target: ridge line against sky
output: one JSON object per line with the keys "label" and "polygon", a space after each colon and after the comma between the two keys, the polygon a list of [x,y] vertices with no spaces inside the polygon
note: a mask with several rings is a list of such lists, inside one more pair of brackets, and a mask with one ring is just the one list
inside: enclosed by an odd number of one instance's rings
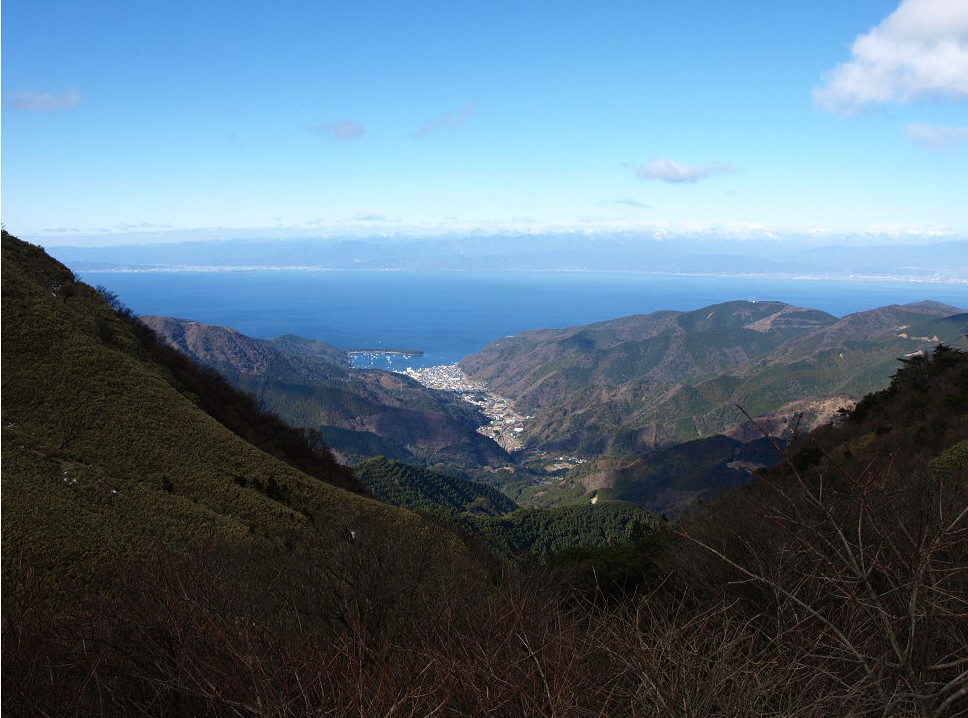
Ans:
{"label": "ridge line against sky", "polygon": [[4,226],[16,235],[47,246],[250,236],[420,236],[485,232],[627,232],[791,237],[842,233],[920,238],[968,237],[968,0],[879,0],[788,2],[690,0],[627,2],[429,2],[250,0],[219,2],[4,0],[2,19],[2,205]]}

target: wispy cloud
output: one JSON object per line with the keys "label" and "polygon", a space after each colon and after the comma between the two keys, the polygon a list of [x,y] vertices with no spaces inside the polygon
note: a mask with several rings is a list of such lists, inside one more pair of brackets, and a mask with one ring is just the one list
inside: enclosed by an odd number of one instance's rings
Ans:
{"label": "wispy cloud", "polygon": [[853,116],[871,104],[890,103],[902,104],[922,97],[940,95],[968,98],[968,4],[962,0],[904,0],[896,10],[870,31],[856,38],[852,47],[852,59],[839,64],[826,74],[821,85],[813,89],[813,97],[820,106],[835,113]]}
{"label": "wispy cloud", "polygon": [[354,215],[353,220],[360,222],[376,222],[381,223],[394,222],[398,221],[383,214],[377,213],[360,212]]}
{"label": "wispy cloud", "polygon": [[44,234],[79,234],[83,232],[82,229],[75,227],[46,227],[38,230],[39,233]]}
{"label": "wispy cloud", "polygon": [[21,91],[6,96],[3,101],[4,106],[14,110],[44,112],[63,110],[72,110],[79,106],[82,96],[76,91],[70,91],[59,95],[45,92],[29,91]]}
{"label": "wispy cloud", "polygon": [[140,223],[120,223],[116,226],[118,230],[124,232],[148,230],[174,229],[171,224],[155,224],[147,222],[142,222]]}
{"label": "wispy cloud", "polygon": [[917,123],[906,126],[904,131],[907,137],[911,142],[936,150],[943,150],[964,142],[968,141],[968,127],[960,127],[938,126]]}
{"label": "wispy cloud", "polygon": [[636,176],[641,179],[657,180],[672,183],[694,183],[715,174],[727,174],[733,171],[730,166],[722,163],[710,163],[699,165],[692,165],[678,162],[665,158],[660,158],[639,167],[636,171]]}
{"label": "wispy cloud", "polygon": [[614,200],[613,204],[620,205],[630,206],[635,208],[646,209],[652,209],[652,206],[634,199],[628,198]]}
{"label": "wispy cloud", "polygon": [[416,138],[422,138],[428,135],[448,130],[453,131],[461,128],[473,117],[476,112],[476,103],[472,101],[467,103],[457,110],[453,111],[449,111],[439,116],[429,120],[419,129],[411,134]]}
{"label": "wispy cloud", "polygon": [[312,131],[325,136],[334,141],[348,141],[360,138],[365,132],[363,126],[356,122],[351,120],[340,120],[340,121],[329,123],[325,123],[313,129]]}

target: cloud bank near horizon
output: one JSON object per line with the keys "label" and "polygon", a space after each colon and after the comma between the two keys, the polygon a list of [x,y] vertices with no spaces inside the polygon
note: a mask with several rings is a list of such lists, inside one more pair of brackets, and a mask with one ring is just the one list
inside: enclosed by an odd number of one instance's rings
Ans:
{"label": "cloud bank near horizon", "polygon": [[299,223],[286,223],[281,217],[278,226],[246,227],[215,226],[207,227],[183,227],[145,222],[131,222],[94,230],[62,226],[23,231],[8,228],[16,237],[45,246],[119,246],[149,244],[168,244],[199,241],[254,241],[376,239],[404,242],[451,237],[587,236],[600,238],[611,236],[637,237],[643,239],[697,239],[704,238],[741,243],[751,240],[766,240],[798,245],[804,242],[837,243],[860,246],[871,244],[919,244],[954,241],[968,242],[968,235],[944,226],[880,225],[851,229],[828,227],[794,228],[745,223],[639,221],[622,223],[549,225],[523,219],[509,223],[495,223],[485,226],[465,224],[456,220],[424,225],[409,224],[396,217],[370,212],[359,212],[340,221],[314,219]]}

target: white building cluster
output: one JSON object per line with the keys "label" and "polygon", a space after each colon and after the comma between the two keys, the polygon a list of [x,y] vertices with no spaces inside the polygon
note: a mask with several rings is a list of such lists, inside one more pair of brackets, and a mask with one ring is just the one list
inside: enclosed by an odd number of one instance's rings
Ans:
{"label": "white building cluster", "polygon": [[478,432],[492,439],[508,451],[516,451],[523,448],[524,423],[529,417],[518,414],[509,400],[488,391],[484,383],[470,381],[457,364],[415,369],[409,367],[401,372],[430,388],[457,393],[463,400],[476,405],[491,422],[478,428]]}

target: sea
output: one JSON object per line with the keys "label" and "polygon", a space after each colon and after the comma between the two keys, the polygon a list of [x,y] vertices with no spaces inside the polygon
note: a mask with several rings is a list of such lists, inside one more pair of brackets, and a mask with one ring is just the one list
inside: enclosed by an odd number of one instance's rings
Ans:
{"label": "sea", "polygon": [[518,271],[488,272],[465,271],[291,270],[256,270],[139,272],[103,271],[82,273],[83,281],[112,290],[135,314],[168,316],[235,328],[244,334],[263,339],[289,334],[320,340],[352,353],[355,366],[398,370],[454,363],[495,341],[530,329],[568,327],[661,310],[691,310],[727,300],[774,300],[825,311],[838,316],[882,306],[930,300],[968,308],[968,284],[868,280],[790,279],[605,272]]}

